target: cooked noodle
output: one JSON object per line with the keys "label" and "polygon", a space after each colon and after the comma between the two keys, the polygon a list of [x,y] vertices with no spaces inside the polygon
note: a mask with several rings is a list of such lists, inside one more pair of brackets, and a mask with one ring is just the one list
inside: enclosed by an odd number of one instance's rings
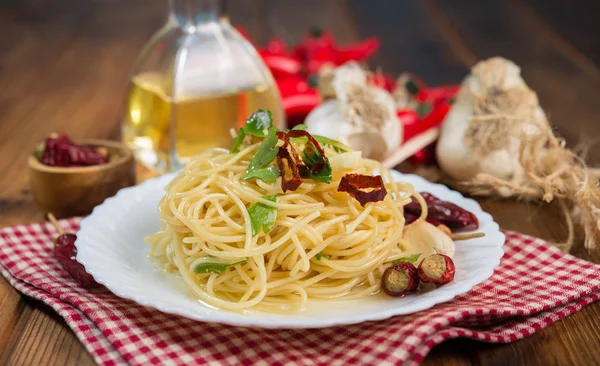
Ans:
{"label": "cooked noodle", "polygon": [[[333,180],[328,184],[306,180],[296,191],[283,193],[279,177],[275,183],[266,183],[259,179],[241,180],[260,143],[244,147],[239,153],[232,154],[222,149],[211,149],[194,158],[166,188],[166,194],[159,204],[162,230],[148,237],[147,241],[152,244],[151,255],[164,263],[167,269],[178,272],[196,297],[205,303],[218,308],[241,311],[247,309],[281,312],[297,311],[302,308],[308,299],[351,299],[375,293],[379,290],[384,264],[403,256],[402,245],[402,234],[404,226],[403,207],[414,195],[421,204],[423,219],[427,214],[427,206],[410,184],[394,182],[389,171],[373,160],[360,159],[360,165],[351,170],[333,170]],[[337,191],[341,176],[351,172],[371,175],[376,171],[382,176],[388,193],[383,201],[366,204],[364,208],[349,194]],[[278,209],[274,228],[267,234],[261,232],[253,237],[248,208],[257,202]],[[222,273],[196,273],[194,269],[197,264],[208,259],[229,263],[247,260]],[[277,194],[280,200],[276,203],[262,197]],[[330,159],[338,153],[326,147],[325,152]]]}

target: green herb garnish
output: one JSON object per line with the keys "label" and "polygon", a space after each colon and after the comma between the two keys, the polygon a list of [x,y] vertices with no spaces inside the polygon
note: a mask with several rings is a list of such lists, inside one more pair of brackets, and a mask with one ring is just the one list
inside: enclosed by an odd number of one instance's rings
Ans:
{"label": "green herb garnish", "polygon": [[279,148],[277,145],[278,139],[276,134],[277,130],[275,127],[270,127],[268,135],[264,138],[257,152],[252,159],[246,172],[242,179],[248,179],[248,175],[260,169],[266,168],[275,158],[277,155]]}
{"label": "green herb garnish", "polygon": [[315,257],[317,260],[321,260],[322,258],[327,259],[331,258],[329,257],[331,256],[320,254],[322,253],[317,253],[315,256]]}
{"label": "green herb garnish", "polygon": [[320,171],[316,172],[311,172],[312,169],[317,163],[322,162],[323,158],[317,149],[310,143],[306,145],[302,155],[302,159],[304,163],[308,169],[302,172],[301,176],[304,178],[309,178],[320,182],[329,184],[332,179],[332,169],[328,159],[325,157],[326,163]]}
{"label": "green herb garnish", "polygon": [[335,152],[340,153],[348,152],[348,147],[341,143],[335,140],[322,136],[317,135],[313,135],[313,137],[319,144],[328,146],[334,149]]}
{"label": "green herb garnish", "polygon": [[272,126],[272,115],[270,111],[261,109],[256,112],[249,117],[246,121],[244,127],[240,128],[239,132],[237,136],[233,141],[233,144],[230,150],[231,153],[237,153],[244,140],[247,135],[250,135],[258,137],[265,137],[264,131],[269,130]]}
{"label": "green herb garnish", "polygon": [[304,124],[299,124],[295,126],[291,129],[294,130],[307,130],[308,127]]}
{"label": "green herb garnish", "polygon": [[[252,230],[252,235],[254,236],[258,234],[262,228],[263,233],[267,234],[274,226],[277,215],[277,208],[265,205],[259,202],[257,202],[250,207],[248,211],[250,218]],[[278,195],[273,195],[271,196],[264,196],[263,198],[270,201],[274,202],[278,202]]]}
{"label": "green herb garnish", "polygon": [[246,263],[249,259],[245,259],[234,263],[219,263],[215,262],[213,263],[209,262],[203,263],[198,264],[194,269],[194,273],[209,273],[220,274],[229,269],[237,265]]}
{"label": "green herb garnish", "polygon": [[391,262],[394,264],[405,262],[415,263],[419,258],[421,255],[421,253],[417,253],[419,254],[413,254],[406,257],[399,258]]}
{"label": "green herb garnish", "polygon": [[239,148],[242,144],[243,143],[246,136],[247,135],[244,129],[245,128],[240,128],[238,135],[234,138],[232,148],[231,146],[230,152],[233,153],[237,153],[239,150]]}
{"label": "green herb garnish", "polygon": [[245,174],[242,178],[242,180],[248,180],[254,178],[260,179],[265,182],[270,183],[274,183],[281,174],[279,169],[275,166],[269,166],[271,167],[259,169]]}
{"label": "green herb garnish", "polygon": [[267,110],[260,109],[249,117],[246,122],[244,129],[246,133],[258,137],[264,137],[264,131],[270,129],[272,126],[273,121],[271,112]]}

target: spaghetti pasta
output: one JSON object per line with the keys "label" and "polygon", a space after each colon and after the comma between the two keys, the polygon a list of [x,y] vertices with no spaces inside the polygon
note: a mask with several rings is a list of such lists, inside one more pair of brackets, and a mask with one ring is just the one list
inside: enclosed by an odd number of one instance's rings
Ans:
{"label": "spaghetti pasta", "polygon": [[[194,296],[210,306],[237,311],[249,309],[276,312],[291,312],[300,310],[308,299],[352,299],[378,292],[385,264],[402,257],[403,208],[414,196],[423,205],[422,217],[427,216],[427,206],[411,185],[394,181],[389,171],[375,161],[361,158],[354,164],[332,164],[332,177],[329,183],[305,179],[296,191],[282,192],[280,176],[272,184],[259,179],[242,179],[262,143],[258,141],[240,147],[240,151],[234,153],[218,148],[208,150],[194,158],[166,188],[166,193],[159,205],[162,230],[146,238],[152,246],[151,255],[164,264],[168,270],[179,272]],[[337,191],[342,176],[349,173],[371,175],[376,171],[382,176],[388,194],[380,201],[367,203],[364,207],[347,193]],[[253,233],[252,205],[260,205],[260,210],[273,214],[272,228],[266,230],[263,222],[259,222],[259,233]],[[345,161],[338,149],[323,145],[324,153],[330,160]]]}

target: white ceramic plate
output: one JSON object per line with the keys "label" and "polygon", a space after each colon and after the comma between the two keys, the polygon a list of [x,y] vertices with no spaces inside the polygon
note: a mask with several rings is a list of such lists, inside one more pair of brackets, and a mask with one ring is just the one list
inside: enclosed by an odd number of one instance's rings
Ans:
{"label": "white ceramic plate", "polygon": [[163,188],[175,176],[170,174],[145,182],[137,186],[123,189],[94,209],[91,215],[83,219],[76,244],[78,252],[77,259],[93,277],[116,295],[162,311],[202,321],[223,323],[232,325],[271,328],[315,328],[385,319],[395,315],[408,314],[427,309],[468,291],[491,276],[503,253],[504,236],[491,216],[482,210],[478,203],[442,185],[434,184],[414,175],[404,175],[393,171],[395,179],[413,184],[417,191],[429,192],[444,200],[450,201],[474,213],[480,221],[480,229],[486,237],[457,243],[455,256],[456,276],[453,282],[429,292],[412,294],[401,298],[390,297],[383,294],[365,297],[357,300],[310,300],[303,311],[290,315],[273,314],[254,311],[238,313],[216,309],[205,305],[193,298],[177,275],[164,273],[148,256],[149,246],[142,239],[147,235],[160,229],[157,206],[164,193]]}

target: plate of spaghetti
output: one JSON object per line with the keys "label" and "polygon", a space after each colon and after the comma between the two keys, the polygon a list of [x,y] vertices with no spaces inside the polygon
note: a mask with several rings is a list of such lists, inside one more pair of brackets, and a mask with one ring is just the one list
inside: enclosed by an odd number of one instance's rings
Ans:
{"label": "plate of spaghetti", "polygon": [[272,126],[270,112],[261,110],[249,117],[245,125],[233,134],[231,149],[213,148],[195,157],[179,173],[165,175],[125,189],[95,208],[91,215],[82,220],[76,243],[77,259],[96,280],[118,296],[164,312],[202,321],[267,328],[316,328],[378,320],[424,310],[468,291],[491,276],[503,253],[504,236],[491,216],[483,211],[477,203],[442,185],[387,169],[336,141],[309,134],[301,125],[287,131],[279,131]]}

